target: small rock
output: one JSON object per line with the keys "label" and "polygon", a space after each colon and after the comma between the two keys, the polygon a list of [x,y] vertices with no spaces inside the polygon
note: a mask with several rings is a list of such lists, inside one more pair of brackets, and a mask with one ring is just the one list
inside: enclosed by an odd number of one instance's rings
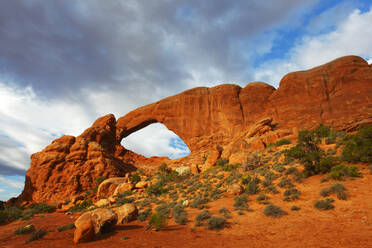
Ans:
{"label": "small rock", "polygon": [[186,176],[190,174],[191,172],[190,167],[188,166],[182,166],[175,169],[175,171],[181,176]]}
{"label": "small rock", "polygon": [[190,203],[189,200],[184,200],[182,204],[184,207],[188,207]]}
{"label": "small rock", "polygon": [[107,199],[100,199],[100,200],[94,203],[94,205],[98,207],[102,207],[110,204],[110,201]]}
{"label": "small rock", "polygon": [[135,188],[142,189],[147,187],[148,186],[148,182],[144,181],[142,181],[138,182],[135,186]]}
{"label": "small rock", "polygon": [[243,189],[241,185],[236,183],[231,185],[228,188],[227,192],[232,195],[240,195],[243,191]]}

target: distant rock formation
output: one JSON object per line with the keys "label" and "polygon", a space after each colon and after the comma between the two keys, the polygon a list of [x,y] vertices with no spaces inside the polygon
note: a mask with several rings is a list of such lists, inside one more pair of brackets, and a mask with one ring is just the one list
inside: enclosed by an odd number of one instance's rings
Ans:
{"label": "distant rock formation", "polygon": [[[58,202],[70,198],[92,188],[94,184],[94,179],[99,176],[112,177],[124,176],[125,174],[138,168],[149,170],[164,162],[171,166],[186,165],[203,170],[213,165],[220,156],[226,158],[233,162],[242,162],[251,151],[265,148],[267,144],[283,137],[295,137],[298,131],[305,128],[313,128],[321,123],[340,130],[354,130],[360,125],[372,123],[372,67],[362,58],[355,56],[346,56],[310,70],[290,73],[283,78],[278,89],[261,82],[250,83],[244,88],[230,84],[220,85],[212,88],[198,87],[139,108],[116,120],[113,115],[107,115],[96,120],[94,124],[78,137],[64,136],[55,140],[42,151],[31,155],[31,166],[26,175],[25,189],[15,202],[34,201]],[[121,140],[136,131],[156,122],[162,123],[169,129],[176,133],[187,145],[191,151],[189,156],[174,160],[157,157],[145,158],[126,149],[120,144]]]}

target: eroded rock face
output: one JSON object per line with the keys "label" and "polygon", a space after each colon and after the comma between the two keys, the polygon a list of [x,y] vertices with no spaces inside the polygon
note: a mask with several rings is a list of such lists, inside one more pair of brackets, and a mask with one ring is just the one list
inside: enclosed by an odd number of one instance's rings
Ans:
{"label": "eroded rock face", "polygon": [[[139,108],[116,120],[112,114],[100,118],[79,137],[65,136],[57,139],[42,151],[32,155],[31,168],[27,171],[25,189],[17,201],[62,201],[94,187],[94,178],[99,176],[114,177],[122,177],[127,172],[139,167],[144,170],[151,170],[162,163],[166,163],[174,168],[184,165],[192,166],[196,165],[202,171],[214,165],[219,157],[225,157],[234,163],[244,161],[248,152],[265,148],[267,144],[283,137],[294,137],[299,130],[306,128],[313,128],[322,123],[342,130],[355,130],[358,126],[372,123],[372,68],[362,58],[354,56],[346,56],[310,70],[290,73],[283,78],[278,89],[261,82],[251,83],[244,87],[229,84],[216,86],[212,88],[198,87]],[[120,145],[121,140],[134,132],[156,122],[161,122],[180,137],[188,146],[191,152],[187,157],[175,160],[157,157],[147,158],[127,150]]]}

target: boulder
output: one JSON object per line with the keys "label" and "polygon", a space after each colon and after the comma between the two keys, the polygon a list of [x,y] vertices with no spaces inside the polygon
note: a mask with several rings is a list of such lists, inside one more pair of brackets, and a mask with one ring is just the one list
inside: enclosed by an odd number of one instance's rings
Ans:
{"label": "boulder", "polygon": [[117,186],[113,194],[113,196],[116,196],[123,193],[127,191],[129,191],[133,189],[133,185],[130,183],[125,183],[127,182],[123,183],[122,183]]}
{"label": "boulder", "polygon": [[100,235],[101,233],[110,231],[114,227],[117,222],[117,217],[116,213],[109,209],[100,208],[85,213],[80,216],[75,222],[74,224],[76,228],[74,234],[74,242],[75,244],[86,241],[90,241],[95,237]]}
{"label": "boulder", "polygon": [[96,205],[94,206],[101,207],[106,206],[110,204],[110,201],[108,199],[104,198],[102,199],[101,199],[93,204]]}
{"label": "boulder", "polygon": [[136,182],[135,188],[142,189],[147,188],[148,184],[149,183],[145,181],[141,181],[137,183]]}
{"label": "boulder", "polygon": [[227,192],[232,195],[240,195],[243,191],[243,189],[241,185],[236,183],[231,185],[228,188]]}
{"label": "boulder", "polygon": [[125,183],[126,183],[126,179],[122,177],[117,177],[113,178],[110,178],[105,180],[98,186],[97,193],[97,197],[100,198],[106,197],[107,198],[113,195],[116,189],[120,184]]}
{"label": "boulder", "polygon": [[179,174],[177,175],[184,176],[190,175],[191,171],[189,166],[182,166],[175,169],[175,171]]}
{"label": "boulder", "polygon": [[123,205],[112,209],[116,214],[118,216],[117,220],[117,224],[120,224],[127,223],[136,219],[138,215],[138,211],[137,207],[133,204],[132,203],[128,203]]}

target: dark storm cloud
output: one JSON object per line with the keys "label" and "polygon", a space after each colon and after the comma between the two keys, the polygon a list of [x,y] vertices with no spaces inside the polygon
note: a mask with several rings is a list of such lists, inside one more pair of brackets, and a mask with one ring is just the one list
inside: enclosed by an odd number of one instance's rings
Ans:
{"label": "dark storm cloud", "polygon": [[77,94],[81,88],[95,89],[117,87],[124,84],[127,89],[135,88],[139,84],[150,89],[155,88],[165,88],[176,90],[185,89],[187,80],[195,80],[192,73],[196,71],[202,73],[212,68],[229,75],[233,79],[239,79],[249,62],[241,49],[245,48],[251,38],[262,30],[278,23],[287,17],[297,8],[315,0],[251,1],[210,0],[204,1],[140,1],[136,0],[116,1],[73,1],[15,0],[2,2],[0,10],[0,79],[9,84],[32,85],[36,92],[48,97],[56,97]]}
{"label": "dark storm cloud", "polygon": [[10,176],[17,175],[24,176],[26,172],[26,169],[22,169],[16,168],[10,165],[8,165],[4,162],[0,160],[0,175]]}

